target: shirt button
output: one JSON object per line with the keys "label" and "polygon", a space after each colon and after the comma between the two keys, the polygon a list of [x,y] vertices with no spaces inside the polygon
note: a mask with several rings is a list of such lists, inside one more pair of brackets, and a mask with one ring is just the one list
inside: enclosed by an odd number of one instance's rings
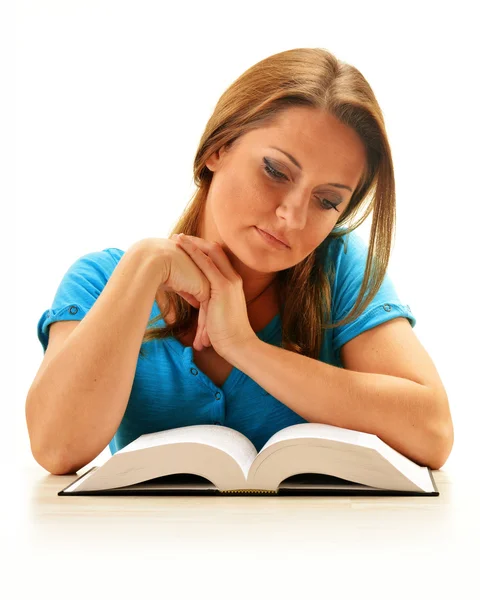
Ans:
{"label": "shirt button", "polygon": [[391,310],[391,306],[388,304],[384,304],[383,307],[385,311],[390,312]]}
{"label": "shirt button", "polygon": [[192,374],[196,376],[198,373],[197,369],[193,368],[191,368],[190,371]]}
{"label": "shirt button", "polygon": [[78,311],[78,307],[76,306],[71,306],[69,309],[69,313],[72,314],[76,314]]}
{"label": "shirt button", "polygon": [[221,398],[221,393],[217,391],[215,394],[215,396],[216,400],[220,400]]}

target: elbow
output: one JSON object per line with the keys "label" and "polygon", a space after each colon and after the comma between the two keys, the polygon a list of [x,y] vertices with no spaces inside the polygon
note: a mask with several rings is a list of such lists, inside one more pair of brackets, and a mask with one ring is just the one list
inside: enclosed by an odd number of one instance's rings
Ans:
{"label": "elbow", "polygon": [[56,475],[60,475],[75,474],[77,469],[74,468],[59,456],[58,454],[34,447],[31,442],[31,452],[34,459],[40,466],[51,474]]}
{"label": "elbow", "polygon": [[429,415],[425,429],[424,439],[428,441],[428,449],[426,453],[428,457],[424,464],[432,470],[437,470],[441,469],[449,457],[454,443],[454,429],[449,404],[448,397],[444,389],[441,390],[428,388],[431,390],[430,403],[428,406],[428,413]]}
{"label": "elbow", "polygon": [[73,467],[71,461],[66,460],[66,452],[60,452],[45,441],[46,436],[39,433],[41,429],[45,430],[45,426],[40,427],[37,422],[36,426],[33,419],[34,415],[32,405],[28,396],[25,408],[25,415],[31,453],[34,459],[40,466],[51,474],[58,475],[75,474],[82,466]]}
{"label": "elbow", "polygon": [[56,475],[61,475],[74,474],[84,465],[74,466],[73,467],[71,461],[66,460],[64,455],[50,448],[48,448],[42,445],[35,445],[30,436],[30,445],[31,453],[34,459],[40,466],[51,474]]}
{"label": "elbow", "polygon": [[79,467],[68,465],[63,462],[43,456],[39,457],[38,455],[33,454],[34,458],[38,464],[52,475],[67,475],[76,474],[78,470],[82,469],[82,465],[78,466]]}
{"label": "elbow", "polygon": [[71,470],[55,458],[44,453],[41,453],[32,449],[32,455],[35,460],[40,466],[51,474],[56,475],[63,475],[70,474]]}
{"label": "elbow", "polygon": [[453,423],[450,417],[447,421],[442,423],[442,426],[436,428],[434,436],[434,443],[432,444],[433,450],[433,457],[430,461],[429,467],[433,470],[438,470],[442,468],[450,456],[454,442],[454,432]]}
{"label": "elbow", "polygon": [[62,452],[57,450],[47,449],[45,447],[35,448],[31,443],[31,453],[36,462],[43,468],[51,474],[56,475],[66,475],[75,474],[95,458],[96,457],[74,461],[72,461],[72,453],[67,449]]}

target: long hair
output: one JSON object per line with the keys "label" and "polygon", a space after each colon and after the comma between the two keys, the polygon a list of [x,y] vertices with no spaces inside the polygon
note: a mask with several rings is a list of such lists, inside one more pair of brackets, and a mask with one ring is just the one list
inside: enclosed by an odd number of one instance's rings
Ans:
{"label": "long hair", "polygon": [[[325,111],[356,132],[363,142],[366,151],[367,165],[347,207],[326,239],[309,255],[296,265],[277,273],[283,348],[318,360],[321,347],[323,330],[349,323],[358,317],[370,303],[383,282],[388,266],[395,224],[395,188],[393,164],[382,112],[368,82],[356,68],[339,60],[324,48],[297,48],[272,55],[249,68],[222,94],[204,130],[194,160],[194,182],[197,188],[169,236],[180,232],[197,237],[213,173],[204,165],[211,154],[223,147],[227,149],[243,134],[271,123],[282,111],[295,106],[307,106]],[[333,264],[327,264],[328,245],[336,238],[348,235],[363,223],[373,209],[373,215],[364,278],[355,304],[349,314],[334,324],[331,319],[331,298],[335,273]],[[161,314],[149,321],[142,343],[172,336],[178,337],[192,330],[198,310],[176,293],[165,291],[165,306],[159,306]],[[170,311],[173,302],[175,321],[162,327],[150,327]]]}

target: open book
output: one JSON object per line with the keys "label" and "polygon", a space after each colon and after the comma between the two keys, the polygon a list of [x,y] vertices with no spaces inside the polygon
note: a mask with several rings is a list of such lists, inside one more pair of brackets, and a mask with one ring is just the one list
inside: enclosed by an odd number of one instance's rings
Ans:
{"label": "open book", "polygon": [[177,428],[142,435],[113,455],[102,466],[94,466],[61,491],[57,495],[130,495],[157,494],[180,495],[226,494],[317,495],[439,495],[430,468],[415,463],[385,443],[376,435],[319,423],[303,423],[287,427],[275,433],[258,452],[249,438],[232,428],[216,425],[196,425]]}

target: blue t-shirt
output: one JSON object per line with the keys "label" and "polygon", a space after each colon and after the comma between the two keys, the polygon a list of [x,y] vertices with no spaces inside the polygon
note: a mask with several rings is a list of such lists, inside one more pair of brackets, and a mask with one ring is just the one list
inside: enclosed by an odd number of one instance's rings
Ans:
{"label": "blue t-shirt", "polygon": [[[290,425],[308,422],[270,394],[246,374],[234,367],[222,386],[218,386],[194,364],[192,347],[186,347],[174,337],[146,342],[142,347],[146,354],[144,358],[139,357],[130,396],[123,418],[108,447],[113,454],[143,434],[195,424],[220,424],[238,430],[250,439],[258,452],[274,433]],[[107,248],[101,251],[92,252],[77,259],[65,274],[55,294],[51,308],[44,312],[37,325],[38,337],[45,351],[48,345],[49,327],[53,322],[83,319],[103,290],[124,252],[116,248]],[[343,369],[340,357],[340,347],[359,334],[389,320],[399,317],[406,317],[413,328],[417,324],[409,306],[401,303],[387,271],[381,287],[370,304],[356,320],[347,325],[325,331],[319,360]],[[364,273],[368,246],[356,231],[332,241],[328,251],[328,260],[333,260],[336,274],[332,291],[332,309],[334,323],[350,312],[358,296]],[[281,321],[278,313],[267,326],[255,334],[264,342],[281,347]],[[159,315],[159,309],[153,298],[150,319]],[[159,320],[154,327],[165,326],[164,320]]]}

